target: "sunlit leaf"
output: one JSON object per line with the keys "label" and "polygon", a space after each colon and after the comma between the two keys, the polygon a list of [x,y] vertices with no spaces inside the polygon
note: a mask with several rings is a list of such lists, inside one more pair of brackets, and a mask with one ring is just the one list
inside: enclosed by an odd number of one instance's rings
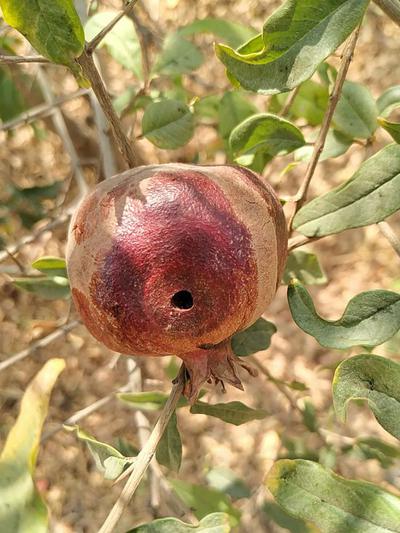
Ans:
{"label": "sunlit leaf", "polygon": [[231,77],[235,78],[243,88],[266,94],[288,91],[312,76],[319,64],[335,50],[347,37],[359,23],[368,4],[368,0],[331,0],[323,2],[319,0],[286,0],[272,15],[266,22],[263,29],[262,48],[259,35],[237,51],[225,45],[220,44],[216,46],[216,54],[226,67]]}
{"label": "sunlit leaf", "polygon": [[58,276],[67,277],[66,262],[64,258],[60,258],[51,256],[44,256],[32,262],[32,267],[36,269],[45,274],[53,276]]}
{"label": "sunlit leaf", "polygon": [[132,459],[124,456],[115,448],[108,444],[100,441],[77,426],[71,427],[65,426],[65,430],[74,431],[78,439],[85,443],[95,462],[97,468],[103,475],[105,479],[114,479],[118,478],[125,468],[132,463]]}
{"label": "sunlit leaf", "polygon": [[381,117],[378,117],[378,123],[387,131],[394,141],[398,144],[400,144],[400,123],[392,122],[389,121]]}
{"label": "sunlit leaf", "polygon": [[198,525],[194,525],[185,523],[180,520],[171,517],[158,519],[150,523],[139,526],[126,533],[211,533],[229,533],[231,530],[229,515],[221,512],[216,512],[206,516],[200,521]]}
{"label": "sunlit leaf", "polygon": [[46,533],[48,529],[48,515],[46,506],[38,492],[32,479],[34,472],[39,448],[42,426],[47,415],[50,395],[55,383],[65,364],[62,359],[52,359],[47,362],[33,379],[27,388],[23,396],[19,414],[17,420],[9,433],[0,457],[0,531],[14,533]]}
{"label": "sunlit leaf", "polygon": [[382,93],[379,97],[376,102],[379,115],[386,118],[390,115],[392,111],[400,106],[400,84],[395,86],[391,87]]}
{"label": "sunlit leaf", "polygon": [[[145,411],[153,411],[162,409],[168,399],[168,395],[165,393],[157,391],[133,393],[117,393],[117,397],[121,400],[129,404],[134,408]],[[187,401],[184,397],[180,397],[177,407],[183,407],[188,405]],[[204,395],[204,391],[202,391],[200,396]],[[174,372],[174,377],[176,376],[176,372]]]}
{"label": "sunlit leaf", "polygon": [[353,176],[343,184],[327,193],[313,200],[300,209],[293,221],[294,228],[303,234],[310,237],[327,235],[337,233],[346,229],[364,226],[382,221],[400,208],[400,145],[392,144],[387,146],[363,163]]}
{"label": "sunlit leaf", "polygon": [[376,346],[384,342],[395,334],[400,329],[400,294],[391,291],[379,290],[362,292],[350,300],[341,318],[334,321],[325,320],[318,315],[311,297],[303,285],[297,280],[292,280],[288,287],[288,300],[291,313],[294,320],[301,329],[314,337],[322,346],[339,349],[349,348],[353,346]]}
{"label": "sunlit leaf", "polygon": [[289,254],[286,264],[283,276],[283,283],[288,285],[291,280],[295,278],[306,285],[319,285],[327,282],[327,277],[320,264],[317,255],[311,252],[300,250],[295,250]]}
{"label": "sunlit leaf", "polygon": [[391,533],[400,532],[400,498],[389,492],[371,483],[349,480],[337,475],[315,462],[299,459],[297,460],[281,460],[276,462],[267,476],[266,484],[276,500],[286,511],[298,518],[312,522],[316,526],[325,533]]}
{"label": "sunlit leaf", "polygon": [[334,405],[336,413],[340,419],[345,420],[348,401],[358,399],[363,399],[367,401],[378,422],[391,434],[400,439],[400,364],[380,356],[368,354],[361,354],[344,361],[336,368],[333,384]]}

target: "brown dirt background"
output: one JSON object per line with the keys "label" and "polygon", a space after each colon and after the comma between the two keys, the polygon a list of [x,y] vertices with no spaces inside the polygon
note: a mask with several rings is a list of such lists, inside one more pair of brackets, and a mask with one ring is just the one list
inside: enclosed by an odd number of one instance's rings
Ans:
{"label": "brown dirt background", "polygon": [[[251,487],[253,497],[236,502],[243,514],[239,531],[278,532],[283,530],[267,520],[260,507],[270,496],[262,481],[276,457],[286,453],[280,437],[293,438],[315,452],[324,444],[319,436],[305,431],[297,413],[275,387],[261,376],[255,379],[244,378],[246,392],[229,389],[226,395],[210,388],[207,398],[210,402],[239,400],[249,405],[266,409],[270,416],[237,428],[213,419],[179,410],[179,424],[184,446],[184,460],[178,479],[204,484],[206,470],[218,466],[230,468]],[[76,411],[115,390],[126,383],[126,366],[123,357],[112,367],[113,354],[100,345],[80,326],[48,347],[40,350],[0,374],[0,445],[17,414],[21,396],[28,382],[49,357],[63,357],[68,365],[54,390],[45,431],[55,427]],[[317,408],[321,427],[326,429],[325,439],[334,446],[345,442],[347,437],[374,435],[395,443],[378,425],[367,408],[351,406],[347,425],[339,424],[333,414],[330,388],[334,366],[351,353],[324,349],[312,338],[301,332],[291,320],[286,300],[285,288],[281,287],[266,316],[279,327],[269,350],[257,355],[275,377],[291,381],[295,379],[304,382],[309,388],[306,393],[290,392],[299,406],[309,396]],[[37,479],[51,510],[52,531],[60,533],[97,531],[122,488],[102,479],[85,447],[70,434],[62,430],[45,442],[39,455]],[[375,226],[327,238],[308,247],[317,252],[329,279],[328,285],[311,289],[317,307],[326,318],[339,318],[349,299],[361,291],[377,288],[394,289],[399,279],[399,259]],[[29,346],[32,341],[45,335],[69,313],[69,304],[63,301],[47,302],[14,288],[8,275],[16,269],[15,263],[8,259],[0,267],[0,361]],[[55,180],[70,182],[71,170],[60,139],[50,128],[45,139],[38,141],[29,125],[16,129],[13,135],[0,134],[0,183],[2,192],[10,181],[22,186],[51,183]],[[389,86],[399,83],[399,29],[372,4],[363,28],[348,78],[366,84],[376,97]],[[152,25],[168,32],[196,18],[211,16],[226,18],[259,27],[279,2],[235,1],[148,0],[144,3],[153,20]],[[114,444],[118,437],[139,447],[132,409],[115,399],[84,420],[80,425],[99,439]],[[191,161],[197,151],[201,163],[221,162],[222,155],[210,150],[217,137],[210,127],[198,127],[194,138],[185,148],[175,151],[159,151],[144,140],[138,144],[147,161]],[[88,104],[83,98],[62,106],[65,114],[77,133],[75,139],[81,156],[87,163],[85,173],[89,184],[96,179],[93,125]],[[312,183],[311,195],[320,194],[349,177],[365,157],[365,149],[354,144],[345,156],[320,164]],[[394,491],[399,491],[399,464],[384,472],[375,460],[361,461],[347,456],[338,459],[335,470],[345,476],[378,482]],[[223,68],[213,56],[211,36],[200,36],[197,40],[208,60],[196,74],[197,80],[185,80],[185,85],[199,96],[228,87]],[[24,247],[16,257],[25,266],[41,255],[64,255],[66,225],[52,233],[46,232],[35,243]],[[119,526],[119,532],[152,519],[148,481],[144,481]],[[281,194],[295,193],[304,171],[304,164],[281,177],[280,172],[290,159],[290,155],[265,169],[264,175]],[[102,60],[110,90],[116,95],[135,81],[102,51]],[[143,364],[144,390],[168,390],[170,385],[158,360],[147,359]],[[59,95],[76,90],[75,82],[70,76],[60,77],[60,67],[48,67],[52,89]],[[11,244],[27,233],[14,216],[7,227],[6,242]],[[375,352],[399,360],[399,344],[393,343],[376,348]],[[159,514],[165,516],[174,514],[163,494]],[[376,151],[390,139],[380,132],[371,150]],[[101,2],[101,8],[120,8],[120,2]],[[400,218],[395,216],[390,220],[395,230],[400,231]],[[73,181],[66,195],[71,199],[76,193]],[[34,76],[35,66],[24,66],[24,70]],[[146,17],[139,5],[138,12],[146,24]],[[254,97],[262,109],[265,99]],[[49,121],[40,124],[47,129]]]}

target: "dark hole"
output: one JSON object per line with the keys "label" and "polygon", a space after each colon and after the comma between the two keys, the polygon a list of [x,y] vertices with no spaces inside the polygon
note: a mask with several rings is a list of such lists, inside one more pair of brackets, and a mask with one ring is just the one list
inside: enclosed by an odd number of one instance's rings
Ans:
{"label": "dark hole", "polygon": [[171,297],[171,302],[173,306],[179,309],[189,309],[193,307],[193,298],[192,293],[186,290],[182,290],[174,294],[172,298]]}

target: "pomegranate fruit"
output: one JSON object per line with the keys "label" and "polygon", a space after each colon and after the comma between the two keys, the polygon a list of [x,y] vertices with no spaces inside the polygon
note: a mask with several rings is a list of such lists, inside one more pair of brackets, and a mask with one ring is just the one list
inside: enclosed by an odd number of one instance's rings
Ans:
{"label": "pomegranate fruit", "polygon": [[249,326],[262,314],[273,298],[281,277],[287,253],[287,232],[282,208],[271,187],[262,183],[253,171],[233,166],[199,166],[180,164],[163,164],[132,169],[99,184],[80,204],[71,222],[67,250],[67,265],[74,303],[85,324],[92,335],[111,349],[126,354],[158,356],[175,354],[184,361],[188,376],[184,392],[192,403],[196,398],[200,387],[205,381],[226,382],[242,389],[237,370],[238,366],[246,367],[242,360],[234,355],[230,346],[230,339],[233,334]]}

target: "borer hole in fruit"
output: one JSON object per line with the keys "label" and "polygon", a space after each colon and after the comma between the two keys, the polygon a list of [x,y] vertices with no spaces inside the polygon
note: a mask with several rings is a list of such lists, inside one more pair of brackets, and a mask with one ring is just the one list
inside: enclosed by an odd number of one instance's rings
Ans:
{"label": "borer hole in fruit", "polygon": [[190,291],[185,290],[181,290],[176,293],[172,296],[171,301],[172,305],[177,308],[187,310],[192,308],[193,306],[193,297]]}

